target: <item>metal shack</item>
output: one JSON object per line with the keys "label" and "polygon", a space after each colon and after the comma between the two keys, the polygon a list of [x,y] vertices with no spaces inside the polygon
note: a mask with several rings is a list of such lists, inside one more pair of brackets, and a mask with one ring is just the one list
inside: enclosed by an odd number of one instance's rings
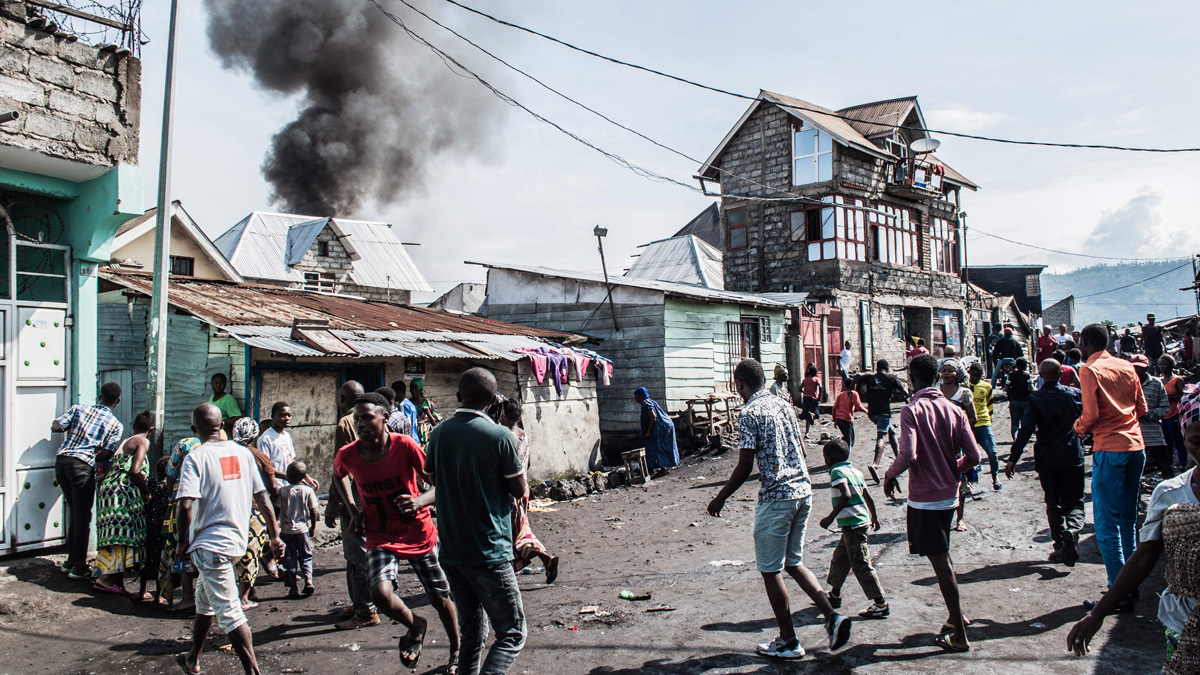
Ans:
{"label": "metal shack", "polygon": [[641,278],[612,277],[607,284],[599,274],[517,265],[477,263],[488,268],[487,316],[539,328],[586,334],[602,339],[606,354],[621,366],[614,375],[611,388],[600,391],[600,427],[607,445],[625,442],[638,431],[640,409],[632,397],[635,388],[644,386],[671,413],[683,412],[689,399],[712,393],[732,391],[732,368],[744,357],[760,360],[769,377],[774,364],[785,363],[785,329],[787,304],[758,295]]}
{"label": "metal shack", "polygon": [[[170,281],[165,443],[190,435],[190,411],[210,396],[209,379],[218,372],[228,375],[231,391],[245,415],[263,420],[276,400],[289,403],[293,412],[292,433],[298,456],[307,461],[323,485],[328,485],[332,464],[334,431],[338,417],[336,391],[345,380],[359,380],[369,391],[398,380],[424,379],[424,392],[443,415],[454,414],[458,377],[469,368],[482,365],[496,375],[501,394],[522,401],[524,420],[531,442],[531,476],[536,479],[589,470],[598,461],[600,437],[595,368],[571,369],[560,394],[547,378],[538,378],[525,351],[550,348],[569,354],[576,350],[564,346],[584,342],[580,336],[445,311],[262,285],[173,277]],[[123,370],[135,384],[135,393],[117,412],[120,419],[146,407],[145,375],[148,304],[152,280],[148,274],[101,270],[103,292],[98,333],[100,368],[106,377],[117,378]]]}

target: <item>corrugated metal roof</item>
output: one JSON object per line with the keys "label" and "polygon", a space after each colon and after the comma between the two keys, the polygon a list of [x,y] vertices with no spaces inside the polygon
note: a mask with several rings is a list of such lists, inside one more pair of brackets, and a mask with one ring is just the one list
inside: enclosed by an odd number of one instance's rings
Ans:
{"label": "corrugated metal roof", "polygon": [[827,131],[845,145],[850,145],[873,155],[888,158],[895,157],[874,144],[847,121],[838,117],[836,112],[800,99],[764,90],[761,94],[767,99],[780,104],[786,112],[795,117],[808,120],[819,127]]}
{"label": "corrugated metal roof", "polygon": [[719,249],[722,244],[722,236],[719,219],[720,215],[718,204],[715,202],[710,205],[678,231],[674,236],[680,236],[690,234],[697,236],[707,243]]}
{"label": "corrugated metal roof", "polygon": [[[512,350],[520,348],[536,349],[547,345],[547,341],[525,336],[483,334],[442,331],[357,331],[333,330],[332,333],[355,349],[360,357],[476,358],[518,361],[525,356]],[[234,338],[245,344],[278,353],[296,356],[326,356],[323,352],[291,338],[291,328],[282,326],[221,326]]]}
{"label": "corrugated metal roof", "polygon": [[941,159],[931,153],[930,155],[925,156],[925,161],[941,165],[945,170],[944,178],[949,181],[957,183],[973,190],[977,190],[979,186],[968,179],[963,175],[952,168]]}
{"label": "corrugated metal roof", "polygon": [[[711,289],[685,284],[660,281],[649,279],[638,279],[620,276],[610,276],[609,283],[614,286],[623,286],[656,291],[672,296],[692,298],[708,301],[733,303],[766,307],[783,308],[785,305],[760,295],[715,289]],[[467,263],[490,268],[515,271],[557,278],[571,279],[604,284],[605,280],[601,274],[597,274],[534,266],[464,261]]]}
{"label": "corrugated metal roof", "polygon": [[[383,331],[389,333],[400,331],[451,333],[463,335],[518,336],[541,338],[558,342],[579,340],[575,335],[441,310],[403,305],[268,286],[186,278],[171,278],[169,285],[169,302],[208,323],[219,326],[255,326],[290,327],[295,318],[325,320],[333,331]],[[147,296],[152,292],[152,277],[147,274],[102,269],[99,274],[102,280]]]}
{"label": "corrugated metal roof", "polygon": [[304,282],[303,274],[290,266],[300,260],[324,227],[330,224],[342,239],[358,256],[353,262],[350,276],[354,283],[365,286],[428,292],[433,291],[388,223],[324,218],[308,216],[259,212],[255,211],[216,239],[216,244],[240,273],[247,278],[294,282]]}
{"label": "corrugated metal roof", "polygon": [[694,235],[689,234],[653,242],[647,245],[624,276],[628,278],[651,279],[668,282],[682,283],[715,289],[723,289],[723,271],[722,252]]}
{"label": "corrugated metal roof", "polygon": [[903,125],[917,104],[917,96],[911,96],[847,107],[837,111],[839,115],[855,118],[854,120],[844,120],[850,125],[856,129],[859,133],[868,138],[884,134],[889,135],[894,131],[893,127],[887,125]]}
{"label": "corrugated metal roof", "polygon": [[805,303],[809,294],[806,292],[772,292],[762,294],[763,296],[790,306],[799,306]]}

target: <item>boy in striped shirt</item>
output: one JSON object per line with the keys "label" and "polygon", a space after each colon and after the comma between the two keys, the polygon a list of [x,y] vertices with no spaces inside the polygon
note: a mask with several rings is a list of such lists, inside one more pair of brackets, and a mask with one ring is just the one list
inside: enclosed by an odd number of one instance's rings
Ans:
{"label": "boy in striped shirt", "polygon": [[891,613],[871,560],[867,542],[868,525],[878,532],[880,525],[874,503],[866,489],[863,475],[849,461],[849,446],[839,438],[823,444],[824,459],[829,468],[833,510],[819,523],[826,530],[835,520],[842,533],[841,539],[834,551],[827,580],[830,585],[829,600],[836,609],[841,605],[841,588],[852,569],[864,592],[874,602],[859,615],[866,618],[885,618]]}

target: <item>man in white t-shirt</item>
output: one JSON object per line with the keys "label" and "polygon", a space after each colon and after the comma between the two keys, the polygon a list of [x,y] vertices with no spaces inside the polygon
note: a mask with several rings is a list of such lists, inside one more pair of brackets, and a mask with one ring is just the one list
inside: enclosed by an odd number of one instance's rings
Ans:
{"label": "man in white t-shirt", "polygon": [[850,349],[852,344],[850,340],[844,341],[844,345],[839,355],[839,366],[844,378],[849,378],[850,374],[850,368],[852,357]]}
{"label": "man in white t-shirt", "polygon": [[291,436],[286,429],[290,426],[292,415],[290,407],[287,403],[280,401],[272,406],[270,422],[270,427],[262,433],[257,442],[258,449],[269,457],[274,468],[277,483],[280,488],[287,486],[286,474],[287,468],[295,459],[296,455]]}
{"label": "man in white t-shirt", "polygon": [[283,545],[270,501],[252,453],[239,443],[221,440],[222,416],[220,409],[209,402],[195,408],[191,423],[202,445],[190,453],[183,463],[178,484],[176,513],[179,555],[189,555],[198,572],[195,596],[196,608],[191,649],[185,654],[179,654],[176,659],[186,673],[200,673],[199,656],[214,619],[227,635],[247,674],[259,674],[251,637],[241,605],[234,564],[240,560],[247,548],[250,518],[255,504],[266,520],[271,546],[277,556],[283,555]]}

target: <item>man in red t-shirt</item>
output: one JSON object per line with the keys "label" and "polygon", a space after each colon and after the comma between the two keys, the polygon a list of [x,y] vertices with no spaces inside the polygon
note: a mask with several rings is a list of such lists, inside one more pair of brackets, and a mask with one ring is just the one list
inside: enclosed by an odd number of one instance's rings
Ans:
{"label": "man in red t-shirt", "polygon": [[1037,340],[1037,350],[1035,358],[1036,364],[1040,364],[1043,361],[1052,357],[1054,352],[1057,347],[1057,343],[1051,335],[1051,327],[1045,326],[1042,333]]}
{"label": "man in red t-shirt", "polygon": [[[372,600],[381,612],[410,629],[399,644],[401,662],[408,668],[415,667],[421,654],[427,621],[411,611],[393,591],[399,576],[399,560],[407,561],[424,587],[431,605],[436,609],[449,637],[451,668],[457,664],[460,641],[456,612],[447,579],[439,563],[436,550],[438,535],[428,509],[435,497],[432,489],[423,494],[425,453],[409,436],[390,432],[386,426],[389,405],[378,392],[360,395],[355,402],[354,422],[358,440],[340,449],[334,460],[337,487],[352,520],[354,530],[365,535]],[[351,488],[351,477],[361,498],[360,504]]]}

